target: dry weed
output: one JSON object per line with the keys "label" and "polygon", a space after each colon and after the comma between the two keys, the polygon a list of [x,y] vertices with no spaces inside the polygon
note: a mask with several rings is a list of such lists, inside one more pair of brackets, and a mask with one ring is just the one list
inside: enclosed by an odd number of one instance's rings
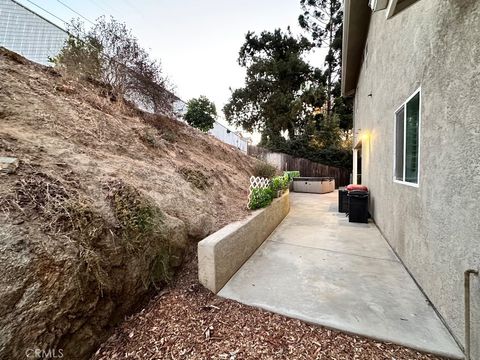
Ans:
{"label": "dry weed", "polygon": [[[171,249],[167,237],[167,227],[165,223],[165,217],[163,213],[153,202],[131,186],[121,181],[116,181],[106,185],[110,188],[109,196],[114,214],[118,223],[116,230],[117,237],[122,239],[127,250],[140,258],[142,263],[147,264],[150,270],[149,272],[150,276],[144,285],[147,287],[151,284],[156,285],[169,281],[173,275],[171,263]],[[156,254],[152,261],[151,253]]]}
{"label": "dry weed", "polygon": [[46,233],[52,235],[61,235],[69,241],[73,242],[78,245],[80,259],[84,262],[88,273],[96,282],[101,290],[109,287],[108,275],[104,269],[106,264],[97,248],[98,245],[107,234],[107,224],[101,215],[94,211],[93,205],[87,200],[81,197],[76,190],[68,189],[58,180],[53,178],[46,173],[36,172],[25,175],[14,184],[13,191],[1,197],[0,206],[7,212],[20,212],[20,216],[33,219],[39,217],[42,221],[42,230]]}
{"label": "dry weed", "polygon": [[192,169],[188,167],[182,167],[178,169],[178,171],[186,181],[190,183],[195,187],[201,190],[205,190],[210,187],[212,186],[212,184],[208,176],[205,175],[202,171],[194,169]]}

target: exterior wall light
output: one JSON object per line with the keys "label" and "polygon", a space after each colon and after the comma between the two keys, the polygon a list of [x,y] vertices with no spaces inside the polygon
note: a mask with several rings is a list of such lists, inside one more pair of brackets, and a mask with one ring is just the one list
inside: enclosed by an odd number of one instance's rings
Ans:
{"label": "exterior wall light", "polygon": [[367,131],[363,131],[360,135],[360,139],[363,141],[368,141],[370,137],[370,133]]}

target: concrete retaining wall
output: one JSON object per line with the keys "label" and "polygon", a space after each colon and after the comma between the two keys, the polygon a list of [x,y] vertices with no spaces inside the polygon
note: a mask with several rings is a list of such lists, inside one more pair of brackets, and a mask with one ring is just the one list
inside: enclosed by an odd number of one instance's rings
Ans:
{"label": "concrete retaining wall", "polygon": [[266,208],[254,211],[249,217],[241,221],[235,222],[228,225],[198,243],[198,257],[199,277],[200,283],[216,294],[255,251],[268,237],[288,213],[290,209],[289,195],[288,190],[283,196],[273,201],[271,205]]}

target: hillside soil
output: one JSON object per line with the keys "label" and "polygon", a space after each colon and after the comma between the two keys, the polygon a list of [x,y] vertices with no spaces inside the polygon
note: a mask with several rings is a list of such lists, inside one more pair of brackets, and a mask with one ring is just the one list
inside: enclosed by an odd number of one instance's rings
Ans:
{"label": "hillside soil", "polygon": [[116,324],[152,294],[161,290],[181,265],[187,248],[224,225],[247,216],[246,201],[250,175],[256,160],[208,135],[175,120],[145,113],[112,97],[105,86],[92,81],[70,79],[49,68],[34,64],[0,47],[0,156],[19,159],[0,171],[0,341],[0,359],[24,359],[26,349],[63,349],[66,359],[84,359],[89,357]]}

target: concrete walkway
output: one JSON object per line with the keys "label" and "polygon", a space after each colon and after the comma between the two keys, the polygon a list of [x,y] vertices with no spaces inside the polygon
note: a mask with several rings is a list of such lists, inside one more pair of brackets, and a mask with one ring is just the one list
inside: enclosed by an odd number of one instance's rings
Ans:
{"label": "concrete walkway", "polygon": [[426,299],[388,245],[374,224],[350,224],[344,214],[337,213],[337,192],[323,195],[291,193],[292,208],[289,214],[257,251],[230,280],[219,293],[220,296],[302,320],[355,334],[395,343],[423,351],[454,358],[463,358],[463,354]]}

